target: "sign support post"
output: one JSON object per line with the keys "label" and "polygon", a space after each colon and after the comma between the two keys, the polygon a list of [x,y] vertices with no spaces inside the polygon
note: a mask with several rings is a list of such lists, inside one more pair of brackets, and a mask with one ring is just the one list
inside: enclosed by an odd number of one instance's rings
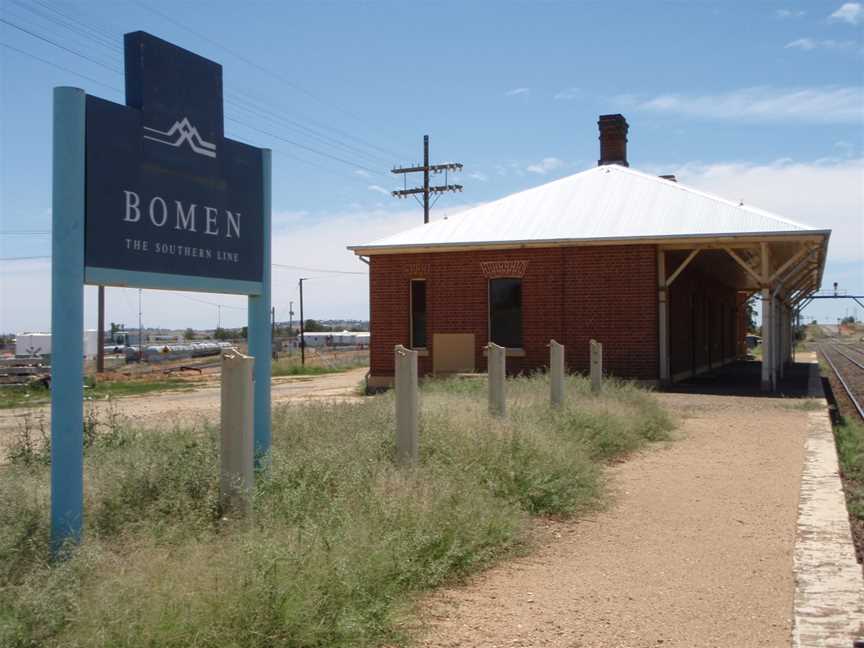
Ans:
{"label": "sign support post", "polygon": [[248,296],[248,351],[255,359],[253,374],[254,423],[254,450],[256,467],[261,468],[261,458],[270,453],[271,441],[271,373],[272,343],[271,307],[271,152],[268,148],[261,151],[262,157],[262,205],[263,209],[262,240],[263,270],[261,294]]}
{"label": "sign support post", "polygon": [[57,87],[54,91],[53,124],[52,235],[52,305],[51,328],[52,335],[51,426],[51,545],[55,555],[67,540],[78,542],[81,536],[83,508],[83,335],[85,192],[85,92],[79,88]]}

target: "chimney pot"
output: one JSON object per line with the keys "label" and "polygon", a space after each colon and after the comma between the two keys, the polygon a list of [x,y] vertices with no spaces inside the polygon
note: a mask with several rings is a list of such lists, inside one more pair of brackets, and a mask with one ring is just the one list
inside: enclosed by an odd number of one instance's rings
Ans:
{"label": "chimney pot", "polygon": [[662,179],[677,183],[677,179],[675,175],[673,174],[669,174],[665,175],[658,176]]}
{"label": "chimney pot", "polygon": [[619,114],[599,115],[598,123],[600,134],[600,158],[597,166],[616,164],[629,167],[627,159],[627,135],[629,127],[623,115]]}

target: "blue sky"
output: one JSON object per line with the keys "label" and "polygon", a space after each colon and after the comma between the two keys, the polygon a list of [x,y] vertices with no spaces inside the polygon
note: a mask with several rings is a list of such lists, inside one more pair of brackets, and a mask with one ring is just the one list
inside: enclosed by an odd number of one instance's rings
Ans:
{"label": "blue sky", "polygon": [[[857,2],[403,2],[127,2],[2,0],[0,50],[0,258],[49,254],[51,87],[74,84],[95,95],[122,102],[122,33],[142,29],[223,64],[228,136],[274,149],[274,260],[287,265],[362,272],[366,268],[343,248],[423,222],[418,206],[386,195],[401,182],[387,171],[391,165],[419,160],[423,133],[430,133],[433,162],[463,161],[465,193],[442,197],[432,218],[596,165],[598,113],[623,112],[630,123],[629,159],[633,168],[674,174],[687,183],[817,226],[834,228],[825,283],[864,293],[864,7]],[[3,262],[0,280],[0,331],[49,328],[49,264],[43,259]],[[274,272],[274,301],[279,319],[285,319],[300,274],[320,277],[309,285],[307,312],[312,317],[367,316],[366,277],[282,269]],[[219,302],[226,326],[246,323],[240,298],[199,295],[209,306],[181,295],[145,291],[145,325],[213,327]],[[130,323],[137,320],[137,291],[110,289],[107,318]],[[824,302],[807,313],[827,321],[846,314],[849,304]],[[93,290],[88,289],[87,325],[94,325]]]}

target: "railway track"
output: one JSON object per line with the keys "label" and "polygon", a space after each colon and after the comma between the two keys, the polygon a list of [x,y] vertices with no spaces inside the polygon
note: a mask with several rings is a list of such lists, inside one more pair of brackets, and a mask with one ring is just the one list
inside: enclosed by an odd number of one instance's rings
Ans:
{"label": "railway track", "polygon": [[[842,388],[842,394],[863,422],[864,420],[864,352],[855,346],[832,342],[820,344],[819,351],[833,372],[832,384],[839,384]],[[835,390],[835,395],[839,390]]]}

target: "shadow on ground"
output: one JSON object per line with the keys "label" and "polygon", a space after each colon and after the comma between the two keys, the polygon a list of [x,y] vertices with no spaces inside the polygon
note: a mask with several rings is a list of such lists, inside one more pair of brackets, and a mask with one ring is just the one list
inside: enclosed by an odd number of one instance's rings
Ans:
{"label": "shadow on ground", "polygon": [[783,378],[778,381],[777,392],[762,392],[761,387],[761,371],[762,363],[758,361],[736,361],[729,364],[667,387],[663,391],[674,393],[684,393],[741,396],[756,396],[802,398],[819,398],[824,397],[822,382],[820,378],[818,363],[794,363],[786,367]]}

